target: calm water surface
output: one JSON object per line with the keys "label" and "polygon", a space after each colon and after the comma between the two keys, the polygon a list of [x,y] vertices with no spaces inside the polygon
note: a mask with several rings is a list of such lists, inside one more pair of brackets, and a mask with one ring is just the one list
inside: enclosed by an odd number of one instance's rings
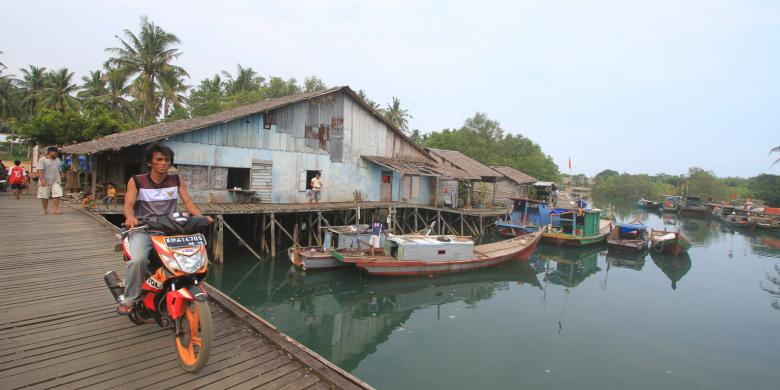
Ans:
{"label": "calm water surface", "polygon": [[774,286],[767,277],[780,278],[780,235],[735,231],[703,218],[667,218],[625,207],[618,212],[619,221],[640,218],[653,228],[679,229],[695,244],[686,256],[671,258],[652,253],[624,257],[602,246],[590,248],[559,248],[542,244],[529,262],[511,261],[501,266],[468,273],[416,278],[371,277],[352,269],[296,273],[284,255],[260,265],[237,248],[222,267],[213,267],[209,281],[316,352],[380,389],[438,388],[520,388],[581,389],[631,388],[636,389],[699,389],[776,388],[780,385],[780,303],[764,289]]}

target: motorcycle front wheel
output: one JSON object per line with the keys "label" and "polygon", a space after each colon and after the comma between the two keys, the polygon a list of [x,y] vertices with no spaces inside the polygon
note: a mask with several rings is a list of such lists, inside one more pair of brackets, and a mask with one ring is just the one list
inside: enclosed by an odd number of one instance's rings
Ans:
{"label": "motorcycle front wheel", "polygon": [[181,319],[181,328],[182,334],[175,337],[175,345],[180,366],[186,371],[191,373],[195,373],[201,370],[205,365],[209,357],[213,336],[213,322],[210,310],[207,302],[203,301],[191,301],[184,305],[184,314]]}

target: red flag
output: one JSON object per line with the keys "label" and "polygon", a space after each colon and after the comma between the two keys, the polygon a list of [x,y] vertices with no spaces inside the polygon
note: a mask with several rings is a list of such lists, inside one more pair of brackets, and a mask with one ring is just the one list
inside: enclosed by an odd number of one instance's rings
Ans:
{"label": "red flag", "polygon": [[571,157],[569,157],[568,164],[569,169],[573,168],[572,167]]}

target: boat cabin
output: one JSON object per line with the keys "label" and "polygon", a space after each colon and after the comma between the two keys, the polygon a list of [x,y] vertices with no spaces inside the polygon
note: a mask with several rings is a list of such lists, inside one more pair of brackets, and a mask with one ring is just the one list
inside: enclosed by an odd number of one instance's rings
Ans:
{"label": "boat cabin", "polygon": [[643,224],[639,223],[617,223],[613,229],[610,235],[610,239],[629,240],[637,240],[646,239],[648,235],[647,227]]}
{"label": "boat cabin", "polygon": [[[323,239],[322,243],[323,250],[334,249],[341,249],[367,247],[372,233],[370,225],[366,224],[355,225],[328,227],[323,234]],[[380,243],[384,243],[386,237],[384,230],[380,235]]]}
{"label": "boat cabin", "polygon": [[552,226],[558,228],[561,234],[570,234],[576,236],[592,236],[600,234],[600,222],[602,211],[597,209],[583,210],[554,209],[551,218]]}
{"label": "boat cabin", "polygon": [[522,198],[511,198],[512,205],[511,210],[508,214],[508,218],[501,222],[519,226],[529,226],[538,227],[550,224],[550,214],[552,209],[547,202]]}
{"label": "boat cabin", "polygon": [[399,261],[442,261],[469,260],[474,258],[474,242],[470,237],[456,236],[446,236],[401,235],[387,237],[384,244],[385,253],[390,256]]}

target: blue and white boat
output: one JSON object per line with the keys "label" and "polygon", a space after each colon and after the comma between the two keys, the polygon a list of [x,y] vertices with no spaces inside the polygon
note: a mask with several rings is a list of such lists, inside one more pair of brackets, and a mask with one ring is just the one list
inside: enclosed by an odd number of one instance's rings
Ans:
{"label": "blue and white boat", "polygon": [[508,237],[520,236],[541,230],[540,228],[551,224],[551,216],[553,209],[546,201],[534,200],[523,198],[510,198],[512,206],[503,219],[496,220],[495,224],[500,235]]}

